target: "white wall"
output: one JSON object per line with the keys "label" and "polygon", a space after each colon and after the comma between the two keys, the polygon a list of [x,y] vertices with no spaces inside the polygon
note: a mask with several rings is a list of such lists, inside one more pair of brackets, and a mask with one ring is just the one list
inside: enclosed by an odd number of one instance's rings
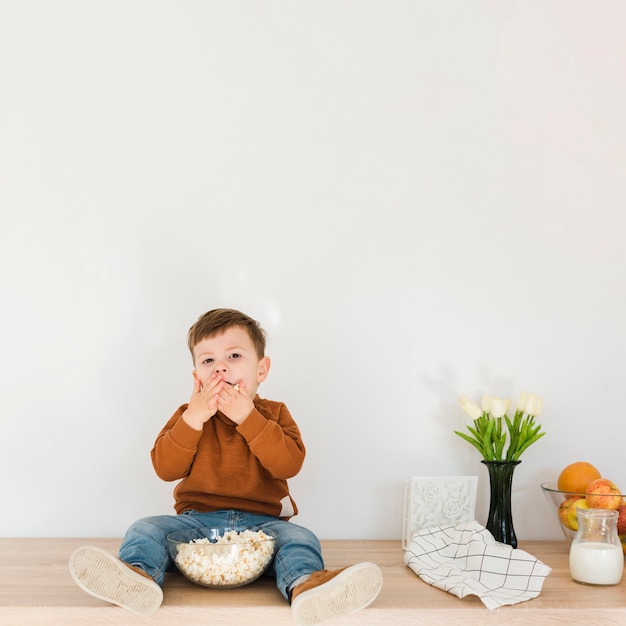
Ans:
{"label": "white wall", "polygon": [[0,269],[1,275],[0,536],[120,536],[132,521],[144,515],[172,512],[171,485],[158,481],[148,453],[160,428],[191,391],[191,361],[184,342],[187,328],[205,310],[219,306],[238,307],[261,320],[269,334],[273,369],[261,395],[286,402],[301,426],[309,452],[303,471],[290,485],[302,512],[296,519],[325,538],[398,538],[401,533],[403,483],[412,474],[479,474],[478,520],[486,522],[488,480],[477,452],[452,433],[466,424],[456,396],[513,395],[525,389],[543,396],[546,437],[527,452],[515,476],[513,509],[520,539],[562,536],[538,486],[571,461],[588,460],[626,488],[623,406],[626,302],[626,53],[623,36],[625,2],[542,1],[170,1],[0,0]]}

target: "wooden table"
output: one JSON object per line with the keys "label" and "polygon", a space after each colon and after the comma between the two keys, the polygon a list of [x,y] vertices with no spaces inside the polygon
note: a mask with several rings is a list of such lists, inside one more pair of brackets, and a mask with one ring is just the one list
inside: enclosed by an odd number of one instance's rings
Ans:
{"label": "wooden table", "polygon": [[[178,574],[168,575],[164,588],[164,604],[153,616],[141,617],[93,598],[80,590],[71,579],[68,568],[68,558],[75,548],[86,543],[97,545],[116,553],[120,539],[0,539],[0,626],[110,626],[130,624],[171,625],[215,625],[278,624],[293,625],[288,605],[276,589],[272,579],[263,578],[246,587],[232,590],[216,591],[194,585]],[[553,625],[626,625],[626,576],[619,585],[611,587],[591,587],[574,583],[568,574],[568,544],[564,541],[520,541],[519,548],[526,550],[550,566],[553,570],[544,583],[542,592],[536,599],[490,611],[474,596],[461,599],[426,584],[404,565],[400,540],[382,540],[364,541],[324,540],[322,544],[328,568],[334,568],[360,561],[374,561],[382,567],[384,578],[383,590],[374,603],[362,612],[328,622],[334,626],[349,625],[473,625],[492,624],[548,626]]]}

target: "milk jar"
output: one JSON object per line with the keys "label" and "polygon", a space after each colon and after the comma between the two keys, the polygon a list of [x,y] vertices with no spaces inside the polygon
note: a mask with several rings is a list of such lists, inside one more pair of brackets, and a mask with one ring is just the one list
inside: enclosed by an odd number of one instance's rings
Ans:
{"label": "milk jar", "polygon": [[575,582],[591,585],[614,585],[620,582],[624,565],[624,555],[617,532],[618,511],[593,508],[589,509],[577,508],[578,530],[570,547],[569,561],[571,577]]}

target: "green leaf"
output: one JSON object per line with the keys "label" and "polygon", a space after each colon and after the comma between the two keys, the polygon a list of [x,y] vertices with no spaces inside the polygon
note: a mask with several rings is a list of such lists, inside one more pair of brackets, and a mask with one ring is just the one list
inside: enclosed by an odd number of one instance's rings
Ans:
{"label": "green leaf", "polygon": [[484,456],[484,454],[482,446],[479,442],[473,439],[464,433],[458,431],[454,431],[455,433],[456,434],[471,444]]}

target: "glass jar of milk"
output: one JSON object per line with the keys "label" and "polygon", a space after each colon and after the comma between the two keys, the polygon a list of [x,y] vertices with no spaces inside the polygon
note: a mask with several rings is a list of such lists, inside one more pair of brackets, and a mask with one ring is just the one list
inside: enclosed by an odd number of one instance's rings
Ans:
{"label": "glass jar of milk", "polygon": [[573,580],[579,583],[593,585],[614,585],[620,582],[624,566],[624,556],[617,530],[618,511],[593,508],[589,509],[577,508],[578,530],[571,544],[569,558],[570,572]]}

